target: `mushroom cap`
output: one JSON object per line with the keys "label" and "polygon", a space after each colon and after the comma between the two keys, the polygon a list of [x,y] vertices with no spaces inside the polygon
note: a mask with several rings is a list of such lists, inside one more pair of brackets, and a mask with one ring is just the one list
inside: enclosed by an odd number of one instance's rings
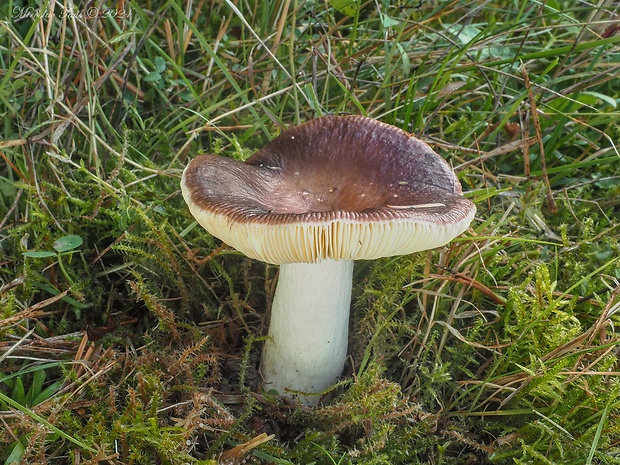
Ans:
{"label": "mushroom cap", "polygon": [[471,201],[463,197],[460,183],[450,166],[425,143],[400,129],[362,116],[327,116],[312,120],[284,131],[244,162],[207,154],[194,158],[184,170],[181,185],[184,198],[197,222],[212,234],[249,257],[275,264],[296,263],[312,263],[326,259],[368,259],[407,254],[444,245],[465,230],[473,219],[476,209]]}

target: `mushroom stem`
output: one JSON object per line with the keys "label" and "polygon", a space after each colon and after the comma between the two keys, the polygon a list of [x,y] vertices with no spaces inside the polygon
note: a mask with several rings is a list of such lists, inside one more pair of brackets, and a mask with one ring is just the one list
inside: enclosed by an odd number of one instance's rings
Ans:
{"label": "mushroom stem", "polygon": [[261,371],[268,390],[274,390],[281,394],[297,397],[302,404],[309,406],[318,403],[318,396],[299,395],[302,393],[314,394],[323,391],[335,383],[342,372],[347,354],[348,325],[352,282],[353,260],[333,260],[327,259],[317,263],[297,263],[281,265],[278,282],[271,311],[271,320],[267,339],[263,348]]}

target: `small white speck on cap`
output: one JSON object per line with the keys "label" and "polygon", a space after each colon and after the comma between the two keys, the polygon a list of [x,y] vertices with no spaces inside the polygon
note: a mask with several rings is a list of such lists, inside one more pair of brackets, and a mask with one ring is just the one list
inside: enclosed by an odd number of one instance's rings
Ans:
{"label": "small white speck on cap", "polygon": [[406,205],[387,205],[388,208],[397,209],[413,209],[428,208],[445,207],[447,206],[443,203],[428,203],[428,204]]}

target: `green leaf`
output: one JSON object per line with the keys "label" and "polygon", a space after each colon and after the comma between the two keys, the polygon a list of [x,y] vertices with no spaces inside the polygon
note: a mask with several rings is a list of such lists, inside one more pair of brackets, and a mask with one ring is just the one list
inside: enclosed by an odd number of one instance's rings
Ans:
{"label": "green leaf", "polygon": [[555,10],[555,12],[559,12],[562,11],[562,10],[559,4],[556,0],[548,0],[546,3],[546,7],[550,9]]}
{"label": "green leaf", "polygon": [[27,405],[36,405],[32,402],[38,397],[42,391],[44,382],[46,378],[46,374],[45,370],[38,370],[34,372],[31,386],[27,394],[26,399]]}
{"label": "green leaf", "polygon": [[12,389],[14,384],[14,381],[11,379],[17,377],[14,375],[8,376],[2,372],[0,372],[0,383],[4,383],[7,386]]}
{"label": "green leaf", "polygon": [[359,9],[359,2],[356,0],[330,0],[329,3],[331,6],[339,12],[347,16],[354,17],[358,13]]}
{"label": "green leaf", "polygon": [[24,252],[21,254],[25,257],[34,258],[41,258],[52,257],[56,256],[56,252],[46,251],[31,251],[27,252]]}
{"label": "green leaf", "polygon": [[[589,95],[598,99],[602,100],[614,109],[617,107],[616,100],[612,97],[599,92],[591,91],[584,91],[583,94]],[[596,99],[592,103],[596,103]]]}
{"label": "green leaf", "polygon": [[62,237],[58,239],[53,243],[53,247],[56,251],[60,253],[65,252],[76,249],[82,245],[83,241],[81,237],[76,235],[68,235]]}
{"label": "green leaf", "polygon": [[[32,284],[36,287],[49,293],[53,295],[57,295],[61,292],[59,290],[52,286],[35,280]],[[83,309],[88,307],[88,305],[82,303],[68,296],[65,296],[60,299],[75,308],[73,310],[78,310]]]}
{"label": "green leaf", "polygon": [[384,28],[388,28],[393,27],[399,24],[399,20],[396,19],[384,14],[381,14],[381,21]]}
{"label": "green leaf", "polygon": [[468,44],[476,38],[480,36],[482,30],[472,25],[467,25],[461,28],[460,26],[453,25],[447,30],[457,35],[457,40],[462,44]]}
{"label": "green leaf", "polygon": [[26,403],[25,389],[24,388],[21,378],[16,378],[15,382],[11,396],[11,398],[22,405]]}
{"label": "green leaf", "polygon": [[161,78],[161,74],[158,72],[154,71],[149,73],[142,79],[146,82],[156,82],[160,80]]}
{"label": "green leaf", "polygon": [[25,450],[25,448],[20,442],[16,442],[11,452],[3,464],[6,465],[17,463],[20,463]]}
{"label": "green leaf", "polygon": [[187,89],[183,89],[179,94],[179,98],[183,100],[183,101],[190,102],[195,100],[194,94],[193,94],[191,90]]}
{"label": "green leaf", "polygon": [[44,390],[37,395],[32,401],[31,405],[35,406],[49,399],[61,389],[64,383],[64,380],[59,380],[49,386]]}
{"label": "green leaf", "polygon": [[154,62],[155,68],[158,73],[162,73],[165,71],[166,67],[166,63],[164,59],[159,56],[157,56],[154,60]]}

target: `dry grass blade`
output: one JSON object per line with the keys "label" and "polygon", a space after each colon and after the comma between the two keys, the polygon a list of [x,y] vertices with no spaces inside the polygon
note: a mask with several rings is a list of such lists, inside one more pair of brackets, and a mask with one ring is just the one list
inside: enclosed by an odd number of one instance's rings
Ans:
{"label": "dry grass blade", "polygon": [[246,460],[245,456],[253,449],[262,444],[273,439],[276,435],[268,435],[265,433],[261,433],[261,434],[243,443],[238,445],[231,449],[223,452],[219,456],[219,461],[223,464],[229,464],[231,465],[244,463]]}
{"label": "dry grass blade", "polygon": [[534,95],[527,70],[523,62],[521,65],[521,71],[528,94],[530,109],[530,113],[534,126],[540,154],[540,158],[543,178],[547,188],[546,201],[547,199],[547,207],[551,213],[557,213],[558,208],[554,198],[547,171],[547,166],[543,139],[536,101],[536,97]]}
{"label": "dry grass blade", "polygon": [[30,306],[22,311],[0,321],[0,330],[5,330],[14,325],[24,320],[40,318],[53,313],[44,312],[43,309],[50,306],[64,298],[69,294],[69,290],[65,290],[49,298]]}

